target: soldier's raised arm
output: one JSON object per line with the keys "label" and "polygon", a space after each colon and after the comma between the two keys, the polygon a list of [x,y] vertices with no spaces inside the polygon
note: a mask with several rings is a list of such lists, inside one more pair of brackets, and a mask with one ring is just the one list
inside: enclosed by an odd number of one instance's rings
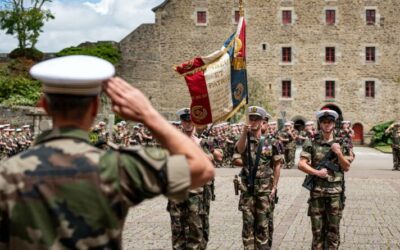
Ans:
{"label": "soldier's raised arm", "polygon": [[112,107],[113,111],[127,119],[143,123],[151,131],[153,135],[160,143],[164,147],[169,151],[171,155],[184,155],[187,159],[190,167],[191,183],[192,188],[201,186],[212,179],[214,175],[214,168],[207,156],[192,140],[176,129],[154,109],[147,97],[141,92],[125,81],[121,78],[115,77],[106,82],[104,89],[107,94],[112,100]]}

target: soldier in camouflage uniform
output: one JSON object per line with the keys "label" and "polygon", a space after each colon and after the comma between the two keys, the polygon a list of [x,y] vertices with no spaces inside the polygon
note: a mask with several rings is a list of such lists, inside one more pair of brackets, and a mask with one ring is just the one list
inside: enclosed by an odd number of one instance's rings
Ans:
{"label": "soldier in camouflage uniform", "polygon": [[394,123],[386,129],[385,133],[387,134],[391,133],[392,139],[392,144],[393,164],[393,171],[397,170],[400,171],[400,121],[398,121]]}
{"label": "soldier in camouflage uniform", "polygon": [[122,130],[122,125],[121,123],[117,123],[116,125],[117,127],[115,131],[114,130],[112,134],[113,142],[118,145],[122,145],[123,143],[124,138],[124,134]]}
{"label": "soldier in camouflage uniform", "polygon": [[[300,170],[310,175],[317,176],[310,193],[308,215],[311,219],[312,231],[313,236],[312,243],[312,249],[338,249],[340,242],[340,221],[342,217],[345,197],[344,190],[344,172],[349,171],[351,162],[354,158],[354,154],[348,145],[335,137],[334,132],[335,122],[339,115],[333,110],[324,109],[317,113],[317,118],[320,124],[321,130],[313,139],[309,139],[304,143],[298,166]],[[339,171],[328,170],[325,168],[316,169],[320,161],[324,160],[325,156],[330,150],[335,154],[334,158],[329,160],[339,168]]]}
{"label": "soldier in camouflage uniform", "polygon": [[350,147],[353,147],[353,144],[352,139],[354,135],[354,131],[351,127],[351,122],[349,121],[342,121],[341,123],[342,127],[341,128],[338,132],[338,137],[342,138],[342,139],[348,143],[349,143]]}
{"label": "soldier in camouflage uniform", "polygon": [[296,143],[297,135],[292,126],[291,122],[286,122],[285,125],[284,129],[280,132],[279,136],[279,140],[283,143],[284,148],[285,162],[285,168],[290,169],[294,167],[295,154],[296,148]]}
{"label": "soldier in camouflage uniform", "polygon": [[314,128],[314,122],[312,121],[307,121],[305,124],[305,128],[299,133],[298,138],[301,142],[301,144],[305,144],[304,143],[307,139],[311,139],[313,138],[315,133]]}
{"label": "soldier in camouflage uniform", "polygon": [[[122,228],[129,209],[147,199],[163,194],[170,198],[183,199],[187,196],[188,189],[198,187],[213,178],[214,170],[206,155],[189,139],[171,126],[151,105],[149,100],[138,90],[119,78],[111,78],[115,68],[104,60],[86,56],[72,56],[53,59],[38,64],[31,69],[32,76],[43,82],[43,96],[40,102],[53,121],[53,129],[45,132],[38,137],[33,147],[26,151],[1,163],[0,168],[0,249],[122,249]],[[94,121],[99,105],[101,83],[107,79],[104,89],[112,101],[112,109],[124,118],[145,123],[153,131],[165,148],[169,150],[170,156],[163,151],[138,147],[132,148],[121,148],[117,151],[104,151],[89,145],[88,131]],[[82,76],[82,72],[88,75]]]}
{"label": "soldier in camouflage uniform", "polygon": [[273,212],[271,205],[274,199],[279,179],[281,166],[283,162],[283,155],[279,154],[277,146],[272,140],[266,139],[261,134],[261,126],[262,120],[269,116],[263,108],[252,105],[249,109],[249,124],[245,125],[240,138],[236,145],[236,151],[242,155],[243,167],[240,173],[241,182],[240,187],[241,192],[239,204],[239,210],[242,211],[243,221],[242,237],[244,249],[270,249],[271,246],[270,241],[269,218]]}
{"label": "soldier in camouflage uniform", "polygon": [[4,159],[5,157],[6,159],[6,150],[5,148],[6,146],[4,138],[5,138],[3,133],[5,132],[3,132],[4,126],[2,125],[0,125],[0,160]]}
{"label": "soldier in camouflage uniform", "polygon": [[[167,210],[170,214],[171,221],[172,241],[172,249],[205,249],[207,245],[209,237],[209,226],[208,217],[211,195],[210,187],[206,184],[204,187],[200,187],[189,191],[189,197],[183,201],[176,201],[171,199],[168,201]],[[181,122],[183,132],[200,147],[200,139],[195,136],[195,129],[194,124],[191,120],[189,107],[178,110],[177,114]],[[211,162],[209,157],[208,161]]]}

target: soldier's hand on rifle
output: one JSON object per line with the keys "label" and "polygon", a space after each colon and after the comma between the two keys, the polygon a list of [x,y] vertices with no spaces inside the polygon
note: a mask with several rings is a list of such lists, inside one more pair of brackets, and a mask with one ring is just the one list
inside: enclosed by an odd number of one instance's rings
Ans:
{"label": "soldier's hand on rifle", "polygon": [[342,153],[340,145],[341,144],[335,143],[333,145],[332,143],[331,149],[335,154],[339,156],[339,155],[343,154]]}
{"label": "soldier's hand on rifle", "polygon": [[323,178],[328,178],[328,173],[327,169],[323,168],[323,169],[318,170],[316,174],[318,177]]}
{"label": "soldier's hand on rifle", "polygon": [[275,199],[276,187],[274,187],[271,191],[270,195],[269,196],[270,200],[274,200]]}

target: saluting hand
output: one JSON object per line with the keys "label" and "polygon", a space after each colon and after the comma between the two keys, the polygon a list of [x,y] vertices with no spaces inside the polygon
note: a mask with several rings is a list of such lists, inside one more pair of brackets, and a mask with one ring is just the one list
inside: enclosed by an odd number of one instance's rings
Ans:
{"label": "saluting hand", "polygon": [[111,98],[112,102],[112,110],[124,118],[139,122],[144,122],[147,116],[152,114],[156,112],[149,100],[143,93],[128,83],[124,80],[118,77],[114,77],[106,81],[104,86],[104,90],[109,97]]}

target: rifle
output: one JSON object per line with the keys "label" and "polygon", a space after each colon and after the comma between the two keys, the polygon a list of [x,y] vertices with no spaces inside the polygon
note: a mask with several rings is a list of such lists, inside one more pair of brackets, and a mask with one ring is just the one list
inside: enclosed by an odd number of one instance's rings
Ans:
{"label": "rifle", "polygon": [[215,192],[215,184],[213,179],[212,182],[210,186],[211,194],[211,200],[214,201],[215,201],[216,197]]}
{"label": "rifle", "polygon": [[248,182],[248,189],[249,193],[253,194],[254,192],[254,179],[252,178],[253,174],[253,160],[251,154],[251,147],[250,136],[250,132],[248,132],[247,135],[247,144],[246,153],[247,163],[249,167]]}
{"label": "rifle", "polygon": [[249,193],[254,195],[254,188],[257,170],[258,168],[260,157],[263,145],[264,145],[265,137],[261,137],[260,140],[256,153],[256,157],[254,165],[251,153],[251,152],[250,132],[247,133],[247,134],[247,155],[246,155],[249,168],[248,181],[248,191]]}
{"label": "rifle", "polygon": [[233,181],[234,185],[234,187],[235,195],[239,195],[239,191],[240,187],[239,188],[240,183],[239,185],[238,175],[235,175],[235,177]]}
{"label": "rifle", "polygon": [[[336,172],[341,170],[339,165],[332,162],[332,159],[334,159],[336,155],[332,150],[329,150],[327,154],[324,157],[318,164],[315,169],[318,170],[322,170],[320,169],[325,168]],[[302,185],[305,188],[311,192],[314,187],[315,181],[317,177],[318,176],[312,175],[307,175]]]}

